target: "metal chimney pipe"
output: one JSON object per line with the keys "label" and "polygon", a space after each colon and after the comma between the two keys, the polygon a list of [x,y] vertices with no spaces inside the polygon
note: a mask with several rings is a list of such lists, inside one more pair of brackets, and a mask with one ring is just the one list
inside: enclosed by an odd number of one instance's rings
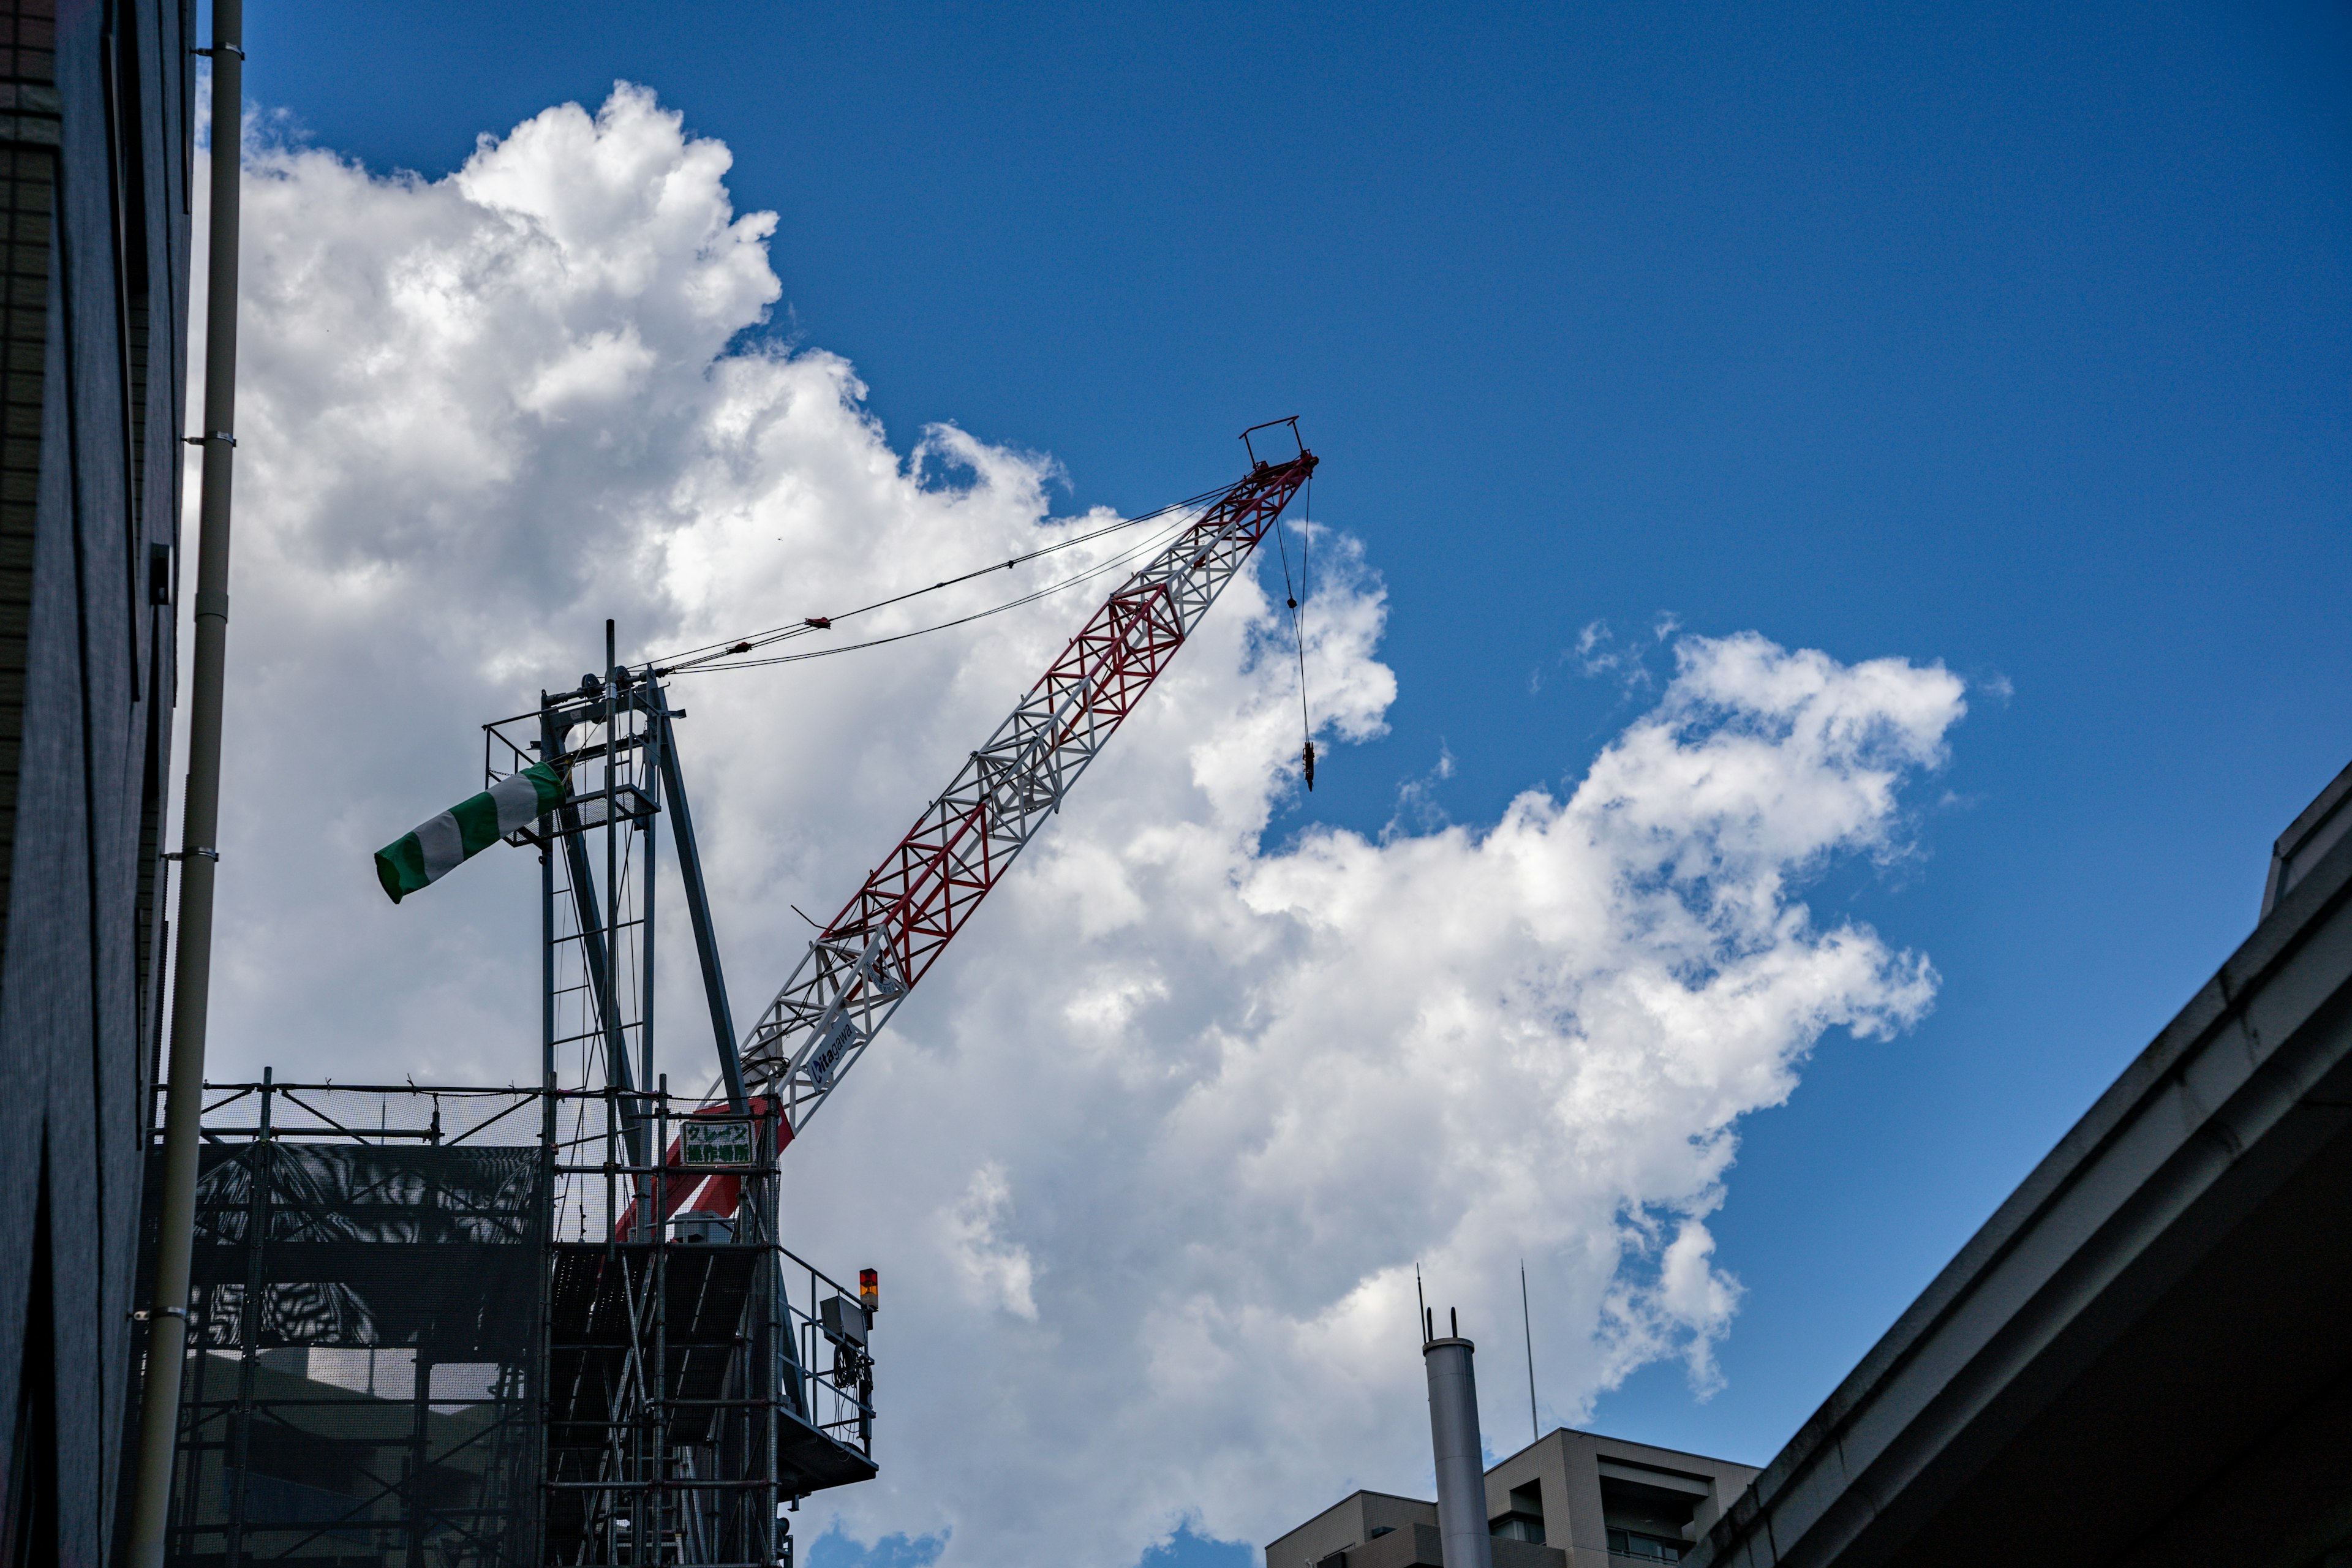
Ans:
{"label": "metal chimney pipe", "polygon": [[[1493,1568],[1486,1504],[1483,1457],[1473,1362],[1475,1344],[1456,1332],[1448,1338],[1428,1338],[1424,1346],[1437,1489],[1443,1568]],[[1425,1315],[1425,1334],[1433,1328]]]}

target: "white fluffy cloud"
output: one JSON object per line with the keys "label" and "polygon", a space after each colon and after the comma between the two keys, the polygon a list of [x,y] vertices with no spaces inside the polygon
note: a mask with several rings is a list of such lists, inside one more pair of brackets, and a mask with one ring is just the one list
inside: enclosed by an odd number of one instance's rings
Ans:
{"label": "white fluffy cloud", "polygon": [[[1933,971],[1862,926],[1816,922],[1798,893],[1829,860],[1899,853],[1904,780],[1938,763],[1963,691],[1941,668],[1788,651],[1756,635],[1682,638],[1657,705],[1605,747],[1567,798],[1533,789],[1487,827],[1265,838],[1295,781],[1292,686],[1266,597],[1239,583],[1064,813],[790,1158],[795,1240],[837,1268],[882,1268],[880,1482],[813,1503],[801,1530],[944,1536],[948,1563],[1126,1563],[1178,1522],[1261,1542],[1357,1483],[1412,1489],[1427,1473],[1411,1285],[1416,1261],[1471,1327],[1500,1322],[1521,1255],[1537,1277],[1552,1414],[1569,1419],[1638,1364],[1678,1357],[1703,1389],[1739,1297],[1708,1236],[1743,1114],[1780,1101],[1824,1031],[1894,1032],[1930,1005]],[[597,665],[604,616],[618,617],[625,658],[826,610],[1087,524],[1050,516],[1052,465],[945,427],[895,453],[840,358],[742,339],[780,296],[763,216],[731,211],[726,150],[625,87],[596,113],[551,108],[438,182],[379,177],[316,150],[257,150],[247,185],[235,687],[215,1071],[502,1081],[536,1070],[535,869],[500,851],[396,910],[373,888],[369,851],[476,784],[479,724]],[[1086,614],[1086,590],[1034,610],[856,658],[679,682],[683,731],[741,1017],[789,971],[805,930],[787,908],[836,904]],[[1370,563],[1334,535],[1308,657],[1329,740],[1377,735],[1395,682],[1376,658],[1384,600]],[[698,1085],[710,1059],[676,989],[664,1065]]]}

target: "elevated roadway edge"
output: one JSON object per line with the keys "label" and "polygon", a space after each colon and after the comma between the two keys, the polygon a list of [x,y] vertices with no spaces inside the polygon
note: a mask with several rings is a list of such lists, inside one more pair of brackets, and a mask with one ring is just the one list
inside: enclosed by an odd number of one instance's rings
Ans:
{"label": "elevated roadway edge", "polygon": [[2313,1565],[2352,1541],[2352,837],[2325,834],[2335,803],[2325,794],[2282,841],[2272,896],[2255,930],[1938,1275],[1686,1558],[1696,1568],[1927,1568],[1992,1562]]}

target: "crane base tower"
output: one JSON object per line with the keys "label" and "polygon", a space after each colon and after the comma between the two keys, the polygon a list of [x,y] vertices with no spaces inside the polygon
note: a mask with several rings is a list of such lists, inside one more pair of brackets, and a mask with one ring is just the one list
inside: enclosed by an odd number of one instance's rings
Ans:
{"label": "crane base tower", "polygon": [[[551,761],[568,783],[563,804],[509,837],[541,862],[541,1081],[530,1089],[260,1084],[207,1086],[188,1352],[167,1562],[177,1568],[287,1562],[349,1568],[541,1568],[541,1564],[768,1568],[791,1562],[787,1510],[808,1494],[875,1476],[871,1294],[845,1288],[784,1247],[778,1226],[777,1155],[791,1137],[778,1100],[744,1093],[668,705],[656,679],[614,666],[522,716],[485,726],[488,779]],[[717,1095],[675,1098],[655,1066],[657,828],[669,823],[722,1070]]]}

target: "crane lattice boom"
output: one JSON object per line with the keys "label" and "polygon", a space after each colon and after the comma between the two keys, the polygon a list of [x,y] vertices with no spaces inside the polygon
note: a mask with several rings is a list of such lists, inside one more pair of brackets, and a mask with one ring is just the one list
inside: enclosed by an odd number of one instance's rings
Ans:
{"label": "crane lattice boom", "polygon": [[1290,462],[1264,463],[1210,504],[1191,526],[1110,595],[982,750],[978,750],[819,937],[754,1027],[741,1055],[744,1079],[781,1098],[789,1131],[803,1129],[1052,813],[1252,553],[1318,461],[1303,448]]}

